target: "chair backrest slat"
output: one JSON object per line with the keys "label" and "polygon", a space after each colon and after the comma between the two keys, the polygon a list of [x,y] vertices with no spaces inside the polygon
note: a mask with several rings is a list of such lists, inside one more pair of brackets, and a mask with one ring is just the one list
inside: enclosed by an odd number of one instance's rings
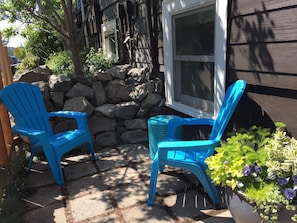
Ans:
{"label": "chair backrest slat", "polygon": [[53,132],[50,126],[49,117],[45,107],[44,101],[39,87],[28,83],[18,82],[20,83],[14,83],[5,87],[0,93],[0,100],[7,108],[10,112],[13,117],[14,117],[16,124],[28,128],[41,130],[45,131],[48,135],[52,135]]}
{"label": "chair backrest slat", "polygon": [[227,90],[221,107],[212,129],[211,136],[210,134],[210,139],[216,139],[220,140],[232,116],[234,111],[236,108],[245,90],[246,84],[247,83],[243,80],[238,80],[229,86]]}

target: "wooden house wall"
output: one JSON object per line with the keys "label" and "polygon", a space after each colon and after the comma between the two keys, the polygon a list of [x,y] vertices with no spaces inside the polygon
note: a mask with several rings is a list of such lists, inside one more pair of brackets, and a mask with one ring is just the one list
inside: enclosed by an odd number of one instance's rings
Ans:
{"label": "wooden house wall", "polygon": [[[152,68],[153,64],[156,66],[154,68],[156,73],[164,70],[163,63],[162,33],[161,12],[161,7],[162,1],[139,0],[135,1],[134,0],[130,0],[131,3],[135,4],[135,15],[131,21],[132,27],[133,32],[131,37],[132,39],[132,53],[133,57],[131,62],[134,66],[139,67],[148,67]],[[107,0],[105,1],[99,1],[101,18],[103,23],[104,23],[113,19],[116,19],[118,24],[120,23],[117,10],[117,4],[124,4],[127,0]],[[102,24],[97,24],[99,26]]]}
{"label": "wooden house wall", "polygon": [[[297,108],[297,0],[229,0],[228,5],[227,59],[227,85],[237,79],[244,79],[247,83],[247,92],[235,114],[232,123],[229,128],[249,127],[254,124],[263,126],[272,127],[274,122],[279,121],[285,122],[289,131],[293,136],[297,137],[297,120],[296,116]],[[163,58],[163,54],[161,1],[139,0],[133,1],[136,6],[136,15],[132,21],[133,29],[133,65],[140,67],[155,65],[155,72],[161,73],[164,71]],[[105,1],[99,1],[101,17],[103,23],[109,20],[117,18],[117,12],[116,8],[118,3],[124,3],[126,0],[107,0]]]}
{"label": "wooden house wall", "polygon": [[235,0],[229,0],[229,16],[228,45],[227,53],[228,57],[227,66],[227,78],[229,83],[237,79],[244,79],[247,83],[247,94],[242,102],[238,112],[236,114],[236,120],[233,124],[242,125],[246,125],[259,124],[270,127],[276,121],[286,122],[288,131],[297,138],[297,30],[297,1],[295,0]]}

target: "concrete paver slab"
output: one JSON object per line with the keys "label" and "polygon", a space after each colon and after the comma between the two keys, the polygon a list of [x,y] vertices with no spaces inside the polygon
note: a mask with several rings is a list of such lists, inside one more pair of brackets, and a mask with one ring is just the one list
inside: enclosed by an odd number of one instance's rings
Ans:
{"label": "concrete paver slab", "polygon": [[25,212],[24,216],[23,217],[23,221],[26,223],[66,223],[67,220],[65,214],[65,208],[62,202],[60,203],[56,203],[52,205],[50,205]]}
{"label": "concrete paver slab", "polygon": [[148,189],[145,185],[140,182],[141,183],[127,184],[116,188],[112,193],[113,196],[119,208],[124,208],[140,203],[145,203],[147,199]]}
{"label": "concrete paver slab", "polygon": [[165,209],[157,205],[153,206],[148,206],[145,204],[123,211],[123,215],[126,221],[126,222],[133,223],[147,222],[148,223],[173,223],[175,222],[168,214]]}
{"label": "concrete paver slab", "polygon": [[68,180],[78,179],[85,176],[92,175],[97,173],[97,171],[93,164],[91,160],[89,160],[82,163],[77,163],[74,165],[68,165],[64,167],[64,174],[66,182]]}
{"label": "concrete paver slab", "polygon": [[103,183],[108,187],[115,187],[118,185],[122,184],[126,184],[136,182],[141,182],[141,180],[137,171],[130,167],[121,167],[119,168],[113,169],[109,171],[105,172],[102,173],[102,175]]}
{"label": "concrete paver slab", "polygon": [[71,154],[63,158],[62,164],[65,177],[65,184],[61,186],[56,185],[46,163],[34,163],[34,172],[28,175],[26,184],[33,193],[28,193],[24,200],[31,201],[31,204],[26,204],[26,210],[24,217],[24,223],[91,223],[127,223],[140,222],[149,223],[176,222],[180,223],[185,222],[191,223],[195,222],[204,223],[235,223],[228,210],[214,210],[211,202],[207,199],[197,181],[196,177],[189,173],[175,168],[166,167],[164,173],[159,173],[155,206],[146,205],[148,193],[151,167],[151,162],[147,145],[135,144],[124,144],[116,147],[97,150],[99,161],[92,162],[88,155]]}
{"label": "concrete paver slab", "polygon": [[101,177],[100,178],[99,174],[94,174],[94,175],[81,178],[71,182],[67,183],[67,187],[68,193],[69,198],[81,197],[82,196],[89,193],[93,193],[97,191],[104,191],[104,186]]}
{"label": "concrete paver slab", "polygon": [[108,196],[105,192],[97,191],[97,192],[85,195],[77,198],[71,199],[69,203],[70,203],[71,213],[75,222],[78,221],[86,219],[91,218],[97,215],[101,215],[107,212],[109,212],[113,211],[113,207],[110,201]]}

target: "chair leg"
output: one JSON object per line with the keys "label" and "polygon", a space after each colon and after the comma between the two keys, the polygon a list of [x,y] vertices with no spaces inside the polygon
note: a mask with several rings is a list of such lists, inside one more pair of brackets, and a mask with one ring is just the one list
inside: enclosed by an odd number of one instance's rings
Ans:
{"label": "chair leg", "polygon": [[34,155],[35,154],[31,153],[28,164],[28,168],[27,172],[30,172],[33,162]]}
{"label": "chair leg", "polygon": [[150,181],[149,191],[149,195],[147,204],[151,206],[154,204],[156,189],[157,180],[158,176],[159,168],[159,163],[158,159],[154,159],[153,164],[152,162],[152,167]]}
{"label": "chair leg", "polygon": [[30,172],[33,162],[33,159],[36,154],[41,152],[42,151],[42,147],[36,146],[37,145],[32,145],[31,148],[31,153],[28,164],[28,168],[27,172]]}
{"label": "chair leg", "polygon": [[54,178],[56,183],[59,185],[63,185],[64,183],[64,178],[60,162],[58,159],[50,159],[52,160],[48,160],[49,165]]}
{"label": "chair leg", "polygon": [[221,202],[219,194],[215,186],[211,181],[210,178],[201,171],[200,172],[199,170],[200,174],[195,174],[206,191],[212,201],[216,204],[220,204]]}
{"label": "chair leg", "polygon": [[98,161],[98,157],[95,155],[94,148],[93,144],[91,139],[90,138],[88,142],[89,148],[89,150],[91,154],[92,158],[92,160],[96,161],[97,159]]}

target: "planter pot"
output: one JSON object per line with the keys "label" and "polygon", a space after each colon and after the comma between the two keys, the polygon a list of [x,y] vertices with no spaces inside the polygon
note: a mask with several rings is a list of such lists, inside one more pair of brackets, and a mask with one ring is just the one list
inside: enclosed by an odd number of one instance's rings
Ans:
{"label": "planter pot", "polygon": [[[233,218],[236,223],[265,223],[266,221],[262,220],[258,212],[254,212],[254,210],[253,205],[252,205],[245,199],[245,195],[243,193],[239,192],[232,191],[231,189],[226,189],[225,194],[225,201],[230,212]],[[284,208],[286,207],[284,207],[280,209],[278,219],[278,223],[292,223],[291,217],[295,214],[296,214],[296,211],[289,211]]]}

